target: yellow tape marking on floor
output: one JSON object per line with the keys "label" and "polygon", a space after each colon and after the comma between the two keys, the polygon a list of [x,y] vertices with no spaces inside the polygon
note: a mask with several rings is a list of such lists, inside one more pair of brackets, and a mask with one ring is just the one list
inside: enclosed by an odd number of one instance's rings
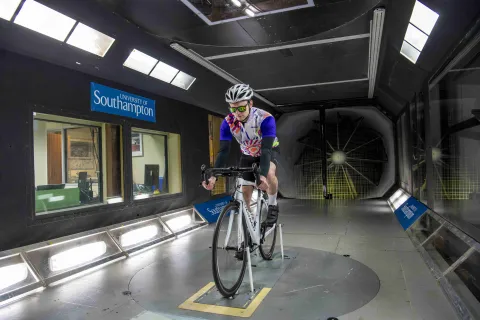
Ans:
{"label": "yellow tape marking on floor", "polygon": [[267,295],[271,290],[271,288],[263,288],[246,309],[229,307],[206,304],[196,303],[195,301],[210,290],[211,288],[215,286],[215,282],[211,282],[205,286],[179,306],[178,308],[183,309],[216,314],[234,316],[239,317],[243,317],[247,318],[252,316],[252,315]]}

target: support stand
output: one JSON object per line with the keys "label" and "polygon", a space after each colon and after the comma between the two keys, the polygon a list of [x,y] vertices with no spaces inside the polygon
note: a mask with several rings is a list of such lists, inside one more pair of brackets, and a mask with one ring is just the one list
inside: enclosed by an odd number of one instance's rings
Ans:
{"label": "support stand", "polygon": [[[249,248],[247,247],[248,270],[249,276],[251,293],[254,293],[253,277],[252,273],[251,256]],[[279,224],[274,227],[279,227],[280,236],[281,254],[282,261],[284,261],[284,254],[283,237],[282,224]]]}
{"label": "support stand", "polygon": [[248,247],[246,247],[247,252],[248,266],[249,276],[250,284],[250,288],[252,293],[254,292],[253,279],[252,272],[251,259],[250,248]]}
{"label": "support stand", "polygon": [[282,261],[284,260],[284,254],[283,239],[282,224],[279,224],[280,238],[281,249],[281,253]]}

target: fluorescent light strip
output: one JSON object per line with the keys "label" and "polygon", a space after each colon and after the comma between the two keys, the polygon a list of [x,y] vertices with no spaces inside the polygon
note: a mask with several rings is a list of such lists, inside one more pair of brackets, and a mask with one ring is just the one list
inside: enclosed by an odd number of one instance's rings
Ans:
{"label": "fluorescent light strip", "polygon": [[[194,51],[189,49],[187,49],[177,43],[171,43],[170,46],[175,50],[211,71],[233,84],[243,83],[242,82],[225,71],[203,57]],[[254,92],[254,96],[265,103],[272,107],[276,107],[277,106],[257,93]]]}
{"label": "fluorescent light strip", "polygon": [[124,66],[148,75],[152,70],[156,64],[157,64],[158,60],[136,49],[134,49],[124,63]]}
{"label": "fluorescent light strip", "polygon": [[71,18],[32,0],[26,0],[14,21],[14,23],[43,34],[50,37],[63,42],[71,31],[76,21]]}
{"label": "fluorescent light strip", "polygon": [[96,30],[81,23],[79,23],[75,28],[73,32],[69,38],[68,37],[67,43],[71,45],[86,51],[97,55],[103,58],[115,40],[107,35],[104,34]]}
{"label": "fluorescent light strip", "polygon": [[235,6],[240,7],[242,6],[241,2],[238,0],[232,0],[232,2]]}
{"label": "fluorescent light strip", "polygon": [[5,20],[10,21],[17,9],[19,4],[20,4],[21,0],[1,0],[0,3],[0,18]]}
{"label": "fluorescent light strip", "polygon": [[360,34],[349,36],[337,37],[304,42],[297,42],[292,44],[275,46],[251,50],[241,51],[234,52],[230,53],[204,57],[205,60],[212,60],[228,58],[241,56],[245,55],[256,54],[281,50],[295,48],[299,48],[308,46],[312,46],[322,44],[327,44],[346,41],[368,38],[370,37],[370,33],[363,33],[365,34]]}
{"label": "fluorescent light strip", "polygon": [[369,50],[369,66],[368,75],[369,81],[368,98],[373,98],[376,80],[376,76],[378,65],[380,49],[381,49],[381,42],[383,33],[383,29],[385,14],[385,9],[380,9],[375,9],[373,16],[373,22],[371,25],[371,32]]}
{"label": "fluorescent light strip", "polygon": [[245,9],[246,14],[251,17],[254,17],[255,15],[255,14],[250,8],[246,8],[248,9]]}

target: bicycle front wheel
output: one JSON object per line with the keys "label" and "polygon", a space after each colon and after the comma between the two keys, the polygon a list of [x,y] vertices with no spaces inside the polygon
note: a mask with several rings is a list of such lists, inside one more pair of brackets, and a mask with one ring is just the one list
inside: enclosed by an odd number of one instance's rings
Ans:
{"label": "bicycle front wheel", "polygon": [[218,218],[214,234],[212,248],[212,268],[214,280],[217,288],[224,297],[233,297],[242,283],[244,277],[247,264],[247,255],[248,245],[246,248],[247,230],[244,216],[239,216],[240,212],[238,203],[233,202],[226,206]]}

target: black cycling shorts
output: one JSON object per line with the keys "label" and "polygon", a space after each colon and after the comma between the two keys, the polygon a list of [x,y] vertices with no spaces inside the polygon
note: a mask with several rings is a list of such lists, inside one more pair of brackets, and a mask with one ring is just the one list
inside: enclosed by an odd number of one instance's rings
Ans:
{"label": "black cycling shorts", "polygon": [[[260,157],[254,157],[247,155],[243,154],[240,158],[238,166],[241,167],[251,167],[255,163],[260,164]],[[270,161],[276,165],[278,168],[278,163],[280,151],[278,146],[273,148],[272,148]],[[242,177],[245,181],[255,182],[255,177],[253,173],[244,173]]]}

